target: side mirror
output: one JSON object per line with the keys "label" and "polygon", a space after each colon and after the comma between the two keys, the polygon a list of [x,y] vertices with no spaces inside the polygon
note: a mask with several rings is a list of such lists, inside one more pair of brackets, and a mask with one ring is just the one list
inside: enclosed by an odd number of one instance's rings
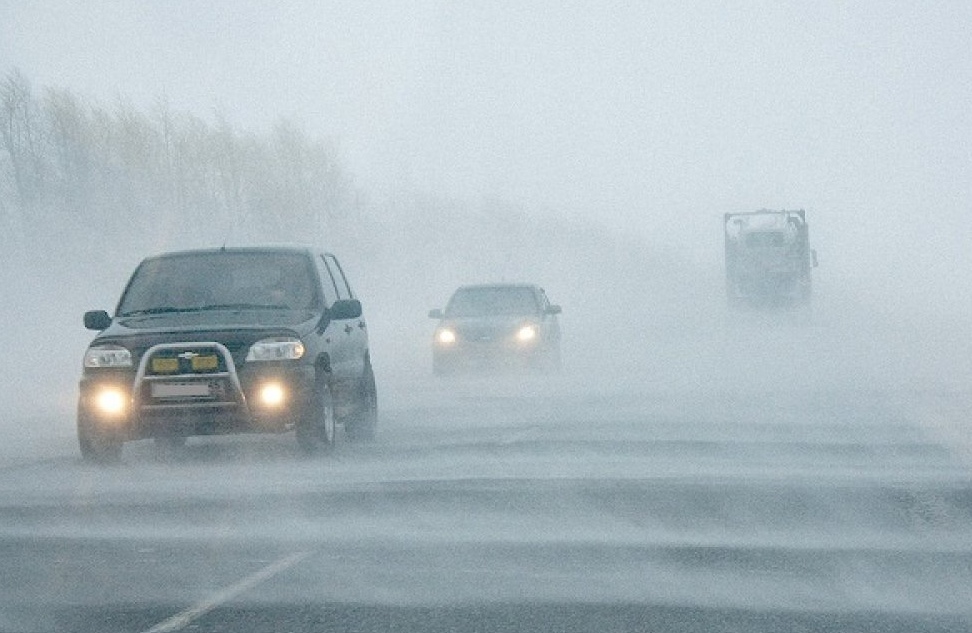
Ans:
{"label": "side mirror", "polygon": [[818,261],[817,252],[815,249],[811,249],[810,253],[811,255],[812,266],[814,267],[818,267]]}
{"label": "side mirror", "polygon": [[429,311],[428,316],[433,319],[443,319],[443,313],[441,309],[434,309]]}
{"label": "side mirror", "polygon": [[111,323],[111,318],[106,311],[102,310],[85,311],[83,321],[86,329],[92,330],[101,331],[109,327]]}
{"label": "side mirror", "polygon": [[551,304],[546,308],[545,313],[553,315],[561,314],[562,310],[561,306],[556,304]]}
{"label": "side mirror", "polygon": [[344,320],[357,318],[362,315],[362,307],[360,301],[356,299],[336,300],[329,309],[328,312],[329,317],[334,320]]}

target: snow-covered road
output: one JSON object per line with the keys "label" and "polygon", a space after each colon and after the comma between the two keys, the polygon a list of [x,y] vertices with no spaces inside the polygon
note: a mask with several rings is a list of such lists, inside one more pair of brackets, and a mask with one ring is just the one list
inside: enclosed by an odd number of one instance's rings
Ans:
{"label": "snow-covered road", "polygon": [[439,380],[415,378],[386,382],[380,441],[371,445],[344,444],[323,460],[300,457],[290,436],[195,439],[179,453],[159,453],[150,441],[127,445],[123,463],[106,469],[84,465],[63,433],[33,455],[28,447],[0,472],[0,631],[211,630],[261,630],[271,621],[290,630],[446,630],[463,623],[467,630],[864,631],[972,631],[972,469],[962,432],[969,394],[865,391],[587,391],[573,378],[504,377]]}

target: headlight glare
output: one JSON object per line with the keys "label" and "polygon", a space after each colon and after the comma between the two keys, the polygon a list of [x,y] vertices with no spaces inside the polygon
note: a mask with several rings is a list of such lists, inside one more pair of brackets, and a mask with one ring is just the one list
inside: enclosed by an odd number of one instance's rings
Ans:
{"label": "headlight glare", "polygon": [[131,352],[127,349],[119,346],[111,345],[95,346],[88,348],[84,357],[84,367],[89,368],[132,367],[132,359]]}
{"label": "headlight glare", "polygon": [[442,328],[437,331],[435,337],[436,342],[442,345],[450,345],[456,343],[456,335],[454,331],[448,328]]}
{"label": "headlight glare", "polygon": [[305,352],[304,344],[299,339],[286,337],[277,337],[260,340],[251,346],[246,357],[246,361],[267,361],[296,360],[302,358]]}
{"label": "headlight glare", "polygon": [[272,381],[261,386],[259,390],[259,400],[262,405],[269,407],[277,407],[281,405],[285,402],[287,395],[286,391],[282,385]]}
{"label": "headlight glare", "polygon": [[521,327],[517,332],[516,337],[519,342],[524,343],[531,342],[536,338],[537,334],[536,326],[529,324]]}
{"label": "headlight glare", "polygon": [[114,417],[124,414],[128,407],[128,396],[126,392],[119,388],[115,387],[104,387],[95,395],[94,400],[95,405],[98,411],[103,414]]}

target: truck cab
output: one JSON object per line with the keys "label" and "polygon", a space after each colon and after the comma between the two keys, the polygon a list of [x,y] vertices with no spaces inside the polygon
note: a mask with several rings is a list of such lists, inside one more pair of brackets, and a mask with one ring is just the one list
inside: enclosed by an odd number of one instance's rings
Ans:
{"label": "truck cab", "polygon": [[764,210],[739,213],[726,213],[724,217],[726,282],[727,300],[730,308],[753,307],[782,307],[809,306],[812,296],[812,268],[817,265],[816,252],[809,247],[809,230],[804,210]]}

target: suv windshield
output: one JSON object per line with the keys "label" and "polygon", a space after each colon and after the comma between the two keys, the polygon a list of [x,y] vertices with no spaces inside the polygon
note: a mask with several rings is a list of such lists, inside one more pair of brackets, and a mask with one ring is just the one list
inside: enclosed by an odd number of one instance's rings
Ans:
{"label": "suv windshield", "polygon": [[446,315],[452,317],[465,317],[507,315],[524,315],[535,314],[539,311],[535,295],[531,288],[525,287],[484,287],[482,288],[465,288],[457,290],[447,306]]}
{"label": "suv windshield", "polygon": [[170,255],[145,261],[135,272],[119,304],[118,316],[225,309],[276,309],[297,310],[315,308],[319,302],[315,287],[311,265],[307,257],[298,253],[246,252],[214,252]]}

